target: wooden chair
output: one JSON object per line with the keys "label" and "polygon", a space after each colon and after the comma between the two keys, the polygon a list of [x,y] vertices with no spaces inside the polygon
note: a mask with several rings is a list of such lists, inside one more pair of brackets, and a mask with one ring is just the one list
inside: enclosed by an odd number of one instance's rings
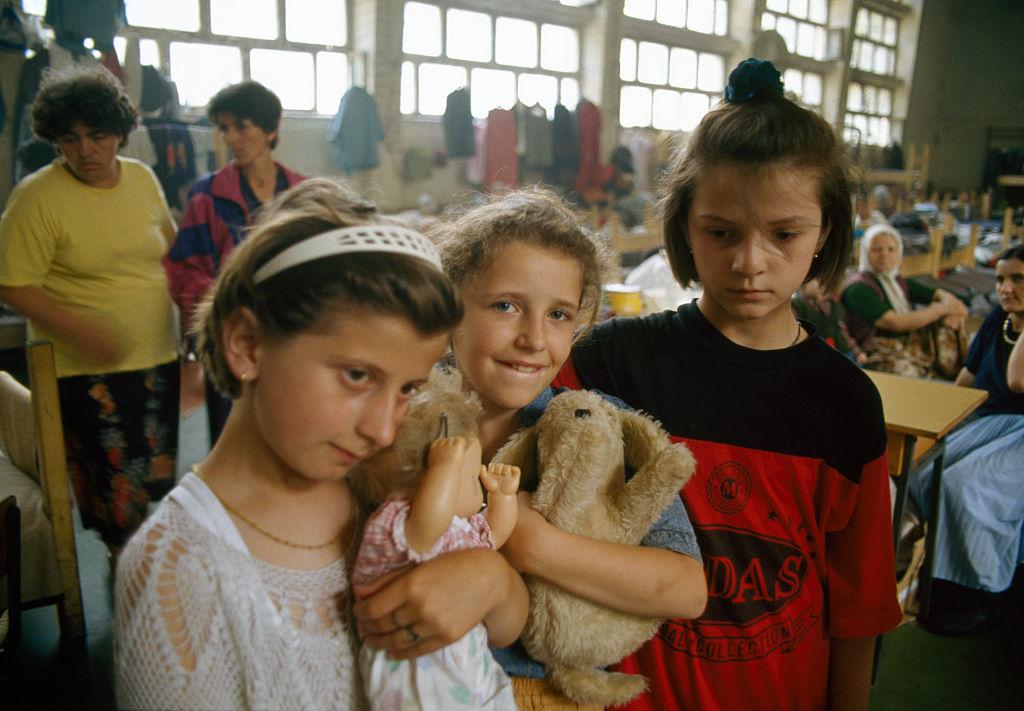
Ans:
{"label": "wooden chair", "polygon": [[63,643],[84,637],[85,626],[72,515],[72,506],[52,343],[34,340],[25,346],[31,392],[5,372],[0,370],[0,427],[8,456],[15,467],[35,481],[42,493],[44,512],[52,528],[61,590],[58,595],[23,601],[23,609],[56,604]]}
{"label": "wooden chair", "polygon": [[0,609],[0,668],[6,673],[12,653],[17,650],[21,634],[21,564],[20,513],[15,496],[9,496],[0,502],[0,576],[3,580],[4,599]]}

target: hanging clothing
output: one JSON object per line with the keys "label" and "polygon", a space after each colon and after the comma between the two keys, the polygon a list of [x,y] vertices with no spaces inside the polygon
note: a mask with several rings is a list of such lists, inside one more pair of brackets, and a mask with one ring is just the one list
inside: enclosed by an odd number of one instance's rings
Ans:
{"label": "hanging clothing", "polygon": [[599,108],[587,99],[581,99],[576,107],[575,118],[579,139],[579,167],[576,178],[575,189],[581,196],[596,189],[600,189],[599,160],[601,125],[601,118]]}
{"label": "hanging clothing", "polygon": [[361,87],[353,86],[342,96],[337,113],[332,122],[327,139],[334,147],[334,163],[337,168],[350,175],[354,172],[376,168],[379,164],[378,144],[384,137],[376,104],[374,98]]}
{"label": "hanging clothing", "polygon": [[194,148],[188,129],[188,125],[183,122],[164,119],[146,119],[144,123],[148,129],[156,157],[155,171],[163,189],[168,203],[173,208],[183,208],[178,192],[180,188],[187,187],[196,177]]}
{"label": "hanging clothing", "polygon": [[511,188],[518,188],[518,156],[516,151],[517,133],[514,110],[492,109],[488,115],[486,127],[486,165],[484,175],[484,187],[488,190],[502,187]]}
{"label": "hanging clothing", "polygon": [[473,121],[471,113],[471,103],[469,90],[463,88],[459,88],[449,94],[446,100],[446,106],[443,118],[443,126],[447,156],[451,158],[461,158],[473,156],[475,152]]}
{"label": "hanging clothing", "polygon": [[634,169],[634,187],[637,192],[649,192],[652,177],[650,159],[654,144],[643,132],[637,132],[632,137],[629,145]]}
{"label": "hanging clothing", "polygon": [[552,163],[550,168],[546,173],[547,182],[567,190],[571,187],[575,179],[579,159],[578,138],[573,125],[572,115],[566,107],[560,103],[555,106],[551,123],[552,145]]}
{"label": "hanging clothing", "polygon": [[551,167],[553,163],[553,141],[551,124],[547,117],[546,111],[539,105],[535,105],[524,112],[523,118],[525,141],[524,167],[531,169],[546,169]]}
{"label": "hanging clothing", "polygon": [[486,132],[487,120],[483,119],[474,123],[473,130],[475,153],[467,162],[466,171],[466,180],[473,185],[483,185],[486,171]]}
{"label": "hanging clothing", "polygon": [[83,45],[84,38],[91,38],[96,49],[104,52],[114,50],[113,40],[119,26],[126,24],[124,0],[91,0],[87,3],[80,0],[48,0],[44,20],[55,32],[58,44],[74,54],[81,55],[90,51]]}

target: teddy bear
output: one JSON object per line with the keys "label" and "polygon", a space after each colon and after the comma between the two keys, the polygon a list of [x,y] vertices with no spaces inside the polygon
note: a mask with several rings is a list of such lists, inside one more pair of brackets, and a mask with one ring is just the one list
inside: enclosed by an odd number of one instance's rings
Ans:
{"label": "teddy bear", "polygon": [[[638,545],[694,472],[695,460],[684,444],[672,444],[659,424],[640,413],[618,409],[596,393],[571,390],[555,396],[535,425],[519,432],[496,454],[494,461],[517,465],[521,472],[521,487],[534,492],[531,505],[551,523],[563,530],[601,540]],[[603,671],[637,649],[654,634],[662,621],[621,613],[585,600],[542,580],[527,575],[529,594],[529,618],[520,639],[529,654],[546,665],[551,683],[568,698],[581,704],[621,705],[645,690],[647,683],[643,676]],[[625,473],[627,464],[637,471],[627,483]]]}

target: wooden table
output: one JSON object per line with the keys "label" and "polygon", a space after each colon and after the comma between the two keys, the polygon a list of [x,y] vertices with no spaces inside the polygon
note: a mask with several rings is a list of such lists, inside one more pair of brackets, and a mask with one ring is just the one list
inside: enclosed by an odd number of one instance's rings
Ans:
{"label": "wooden table", "polygon": [[932,485],[930,515],[926,540],[925,578],[921,582],[922,610],[926,615],[930,604],[930,583],[933,569],[935,536],[939,525],[938,519],[945,436],[984,402],[988,394],[985,390],[956,386],[948,382],[904,377],[872,371],[865,371],[874,383],[881,396],[888,437],[888,454],[890,469],[896,477],[897,492],[893,515],[894,546],[898,545],[901,518],[905,504],[908,481],[912,468],[933,464],[934,474]]}

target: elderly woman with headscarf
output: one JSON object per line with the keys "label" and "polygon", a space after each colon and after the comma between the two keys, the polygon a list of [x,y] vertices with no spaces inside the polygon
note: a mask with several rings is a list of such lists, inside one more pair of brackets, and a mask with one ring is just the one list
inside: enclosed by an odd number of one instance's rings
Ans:
{"label": "elderly woman with headscarf", "polygon": [[968,309],[957,297],[944,289],[935,289],[898,275],[903,253],[902,240],[897,230],[888,224],[877,224],[868,228],[861,241],[859,271],[848,280],[843,289],[842,300],[847,312],[846,321],[851,335],[868,355],[866,368],[919,377],[936,376],[953,379],[959,371],[965,350],[964,324]]}

